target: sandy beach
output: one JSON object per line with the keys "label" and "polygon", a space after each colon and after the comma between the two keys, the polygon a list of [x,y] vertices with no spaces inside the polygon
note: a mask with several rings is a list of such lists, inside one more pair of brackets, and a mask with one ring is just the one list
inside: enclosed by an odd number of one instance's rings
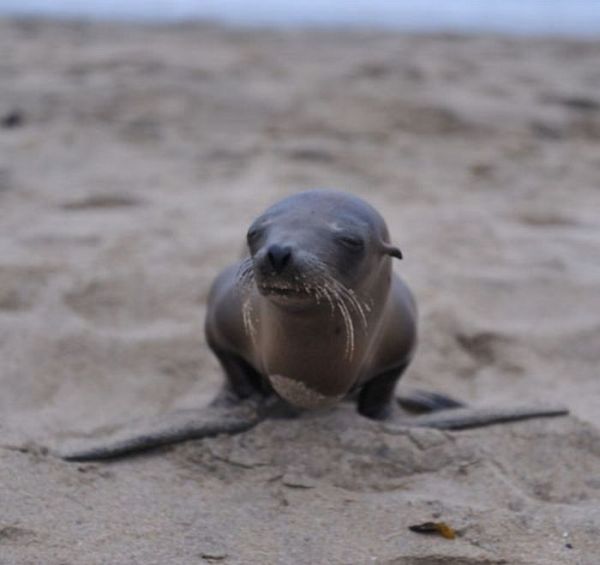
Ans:
{"label": "sandy beach", "polygon": [[[600,42],[363,31],[245,31],[198,24],[150,26],[0,20],[0,491],[0,564],[223,564],[597,565],[600,553]],[[221,385],[221,371],[203,339],[206,295],[214,275],[239,256],[250,220],[277,198],[312,187],[343,189],[365,198],[381,211],[406,258],[395,267],[415,292],[420,310],[420,347],[400,386],[448,393],[473,405],[566,404],[571,416],[457,432],[392,429],[359,416],[349,404],[289,421],[269,421],[244,434],[192,442],[111,463],[80,464],[63,462],[48,452],[74,437],[97,436],[130,420],[207,404]],[[408,526],[432,520],[448,522],[459,534],[452,540],[410,532]]]}

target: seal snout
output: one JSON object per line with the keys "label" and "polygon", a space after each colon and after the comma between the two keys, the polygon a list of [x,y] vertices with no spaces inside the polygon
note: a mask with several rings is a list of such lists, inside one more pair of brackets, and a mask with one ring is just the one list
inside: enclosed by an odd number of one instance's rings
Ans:
{"label": "seal snout", "polygon": [[291,244],[276,242],[264,246],[254,255],[255,275],[258,289],[261,294],[277,302],[288,304],[300,300],[303,304],[311,294],[305,282],[306,268],[303,253]]}
{"label": "seal snout", "polygon": [[258,282],[263,285],[287,287],[291,286],[301,270],[301,265],[302,261],[298,261],[297,250],[290,244],[282,242],[274,242],[265,245],[255,253],[254,258],[255,267],[257,270]]}
{"label": "seal snout", "polygon": [[277,274],[282,273],[286,267],[291,263],[292,255],[292,250],[290,246],[285,245],[271,244],[267,250],[266,257],[273,271]]}

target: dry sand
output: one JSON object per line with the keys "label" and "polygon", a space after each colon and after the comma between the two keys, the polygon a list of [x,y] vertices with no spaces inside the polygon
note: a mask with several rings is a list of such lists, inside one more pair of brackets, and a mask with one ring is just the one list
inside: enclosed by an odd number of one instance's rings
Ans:
{"label": "dry sand", "polygon": [[[209,26],[156,27],[0,22],[0,115],[22,110],[24,122],[0,131],[0,564],[185,564],[202,562],[236,564],[598,564],[600,553],[600,44],[548,39],[402,35],[381,33],[231,31]],[[287,422],[268,422],[243,435],[195,442],[115,463],[79,465],[60,461],[39,448],[134,418],[207,403],[220,384],[219,368],[204,343],[202,327],[207,290],[215,273],[239,254],[247,224],[258,211],[279,197],[313,186],[342,188],[364,197],[381,209],[407,259],[396,266],[415,291],[421,308],[421,350],[401,385],[449,392],[476,405],[566,402],[573,416],[455,433],[422,430],[394,434],[356,414],[349,406]],[[411,533],[408,525],[432,519],[445,520],[461,532],[454,541]]]}

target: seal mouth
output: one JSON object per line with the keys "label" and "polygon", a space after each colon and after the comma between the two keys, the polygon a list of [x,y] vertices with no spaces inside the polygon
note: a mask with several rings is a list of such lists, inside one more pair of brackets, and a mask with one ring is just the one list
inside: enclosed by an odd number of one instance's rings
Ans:
{"label": "seal mouth", "polygon": [[261,284],[257,285],[260,293],[265,296],[285,297],[302,298],[308,298],[312,296],[306,289],[287,285],[273,284]]}

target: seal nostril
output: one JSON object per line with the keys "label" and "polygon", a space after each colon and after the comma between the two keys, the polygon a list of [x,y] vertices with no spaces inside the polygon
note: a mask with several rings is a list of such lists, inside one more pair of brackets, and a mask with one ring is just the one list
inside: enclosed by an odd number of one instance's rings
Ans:
{"label": "seal nostril", "polygon": [[274,270],[278,273],[282,271],[287,266],[290,261],[292,254],[292,249],[288,246],[281,246],[277,244],[272,244],[269,248],[267,252],[267,256],[270,263]]}

